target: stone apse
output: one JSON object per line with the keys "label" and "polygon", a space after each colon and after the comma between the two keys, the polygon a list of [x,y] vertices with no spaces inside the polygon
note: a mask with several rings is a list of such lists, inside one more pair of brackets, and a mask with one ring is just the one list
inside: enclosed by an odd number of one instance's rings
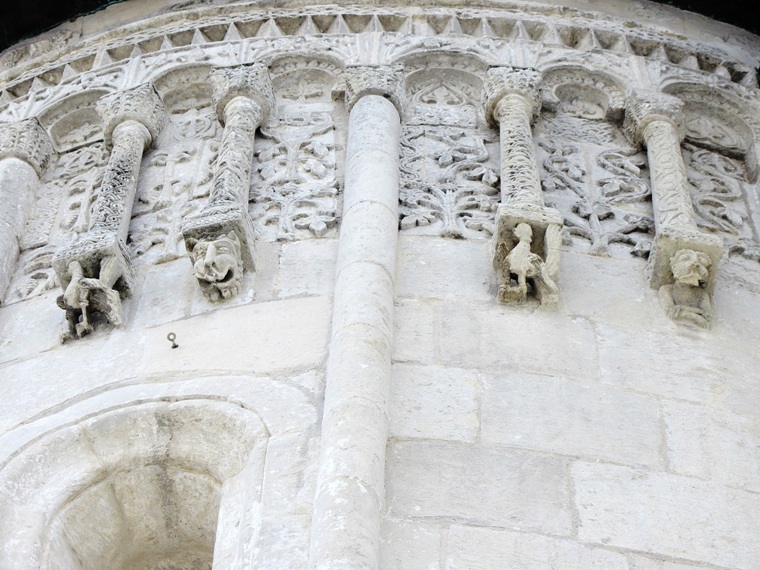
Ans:
{"label": "stone apse", "polygon": [[132,0],[62,26],[0,54],[0,570],[462,569],[755,570],[760,567],[760,201],[757,188],[760,105],[756,72],[760,39],[734,28],[650,2],[626,1],[609,6],[485,1],[477,7],[435,2],[368,7],[344,2],[143,3]]}

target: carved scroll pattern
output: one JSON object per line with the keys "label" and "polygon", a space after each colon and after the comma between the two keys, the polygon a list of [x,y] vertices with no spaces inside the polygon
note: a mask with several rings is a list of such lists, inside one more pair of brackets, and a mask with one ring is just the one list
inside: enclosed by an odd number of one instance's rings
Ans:
{"label": "carved scroll pattern", "polygon": [[494,215],[499,203],[499,178],[488,146],[499,143],[494,132],[469,128],[407,126],[402,133],[400,226],[402,230],[413,230],[417,233],[433,234],[449,237],[488,237],[493,233]]}
{"label": "carved scroll pattern", "polygon": [[254,183],[251,194],[251,215],[261,229],[265,240],[291,240],[331,235],[337,225],[339,184],[336,177],[335,128],[331,115],[326,112],[306,112],[301,114],[285,115],[261,128],[262,140],[256,143],[258,181]]}
{"label": "carved scroll pattern", "polygon": [[93,213],[92,206],[99,192],[107,157],[103,142],[77,149],[59,156],[58,160],[46,177],[21,241],[22,251],[16,271],[4,300],[5,304],[21,301],[43,293],[57,286],[57,280],[51,264],[52,256],[57,248],[72,241],[74,236],[86,232],[90,225]]}
{"label": "carved scroll pattern", "polygon": [[538,125],[537,152],[542,171],[542,181],[547,205],[558,209],[565,219],[565,242],[579,247],[591,254],[605,256],[621,256],[629,254],[644,257],[648,255],[654,231],[651,197],[644,155],[628,145],[618,130],[612,124],[601,121],[549,116]]}
{"label": "carved scroll pattern", "polygon": [[185,255],[181,229],[183,217],[199,212],[204,203],[202,199],[209,195],[212,178],[212,165],[217,158],[221,128],[211,107],[200,109],[192,109],[172,116],[158,148],[149,153],[144,160],[145,166],[139,182],[137,198],[130,227],[130,249],[135,263],[162,263],[174,260]]}

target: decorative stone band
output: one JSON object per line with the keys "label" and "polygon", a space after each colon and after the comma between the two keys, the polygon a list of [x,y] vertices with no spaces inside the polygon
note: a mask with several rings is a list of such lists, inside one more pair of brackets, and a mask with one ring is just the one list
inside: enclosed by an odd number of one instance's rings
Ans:
{"label": "decorative stone band", "polygon": [[213,100],[224,129],[218,157],[214,167],[213,181],[208,204],[198,215],[183,221],[183,232],[186,248],[193,263],[195,275],[204,294],[212,301],[228,299],[239,293],[243,270],[254,270],[256,235],[247,207],[254,150],[255,131],[274,106],[274,93],[267,69],[262,63],[250,65],[212,70],[211,77]]}
{"label": "decorative stone band", "polygon": [[679,99],[665,94],[647,92],[637,92],[629,98],[626,108],[625,129],[631,140],[646,145],[650,170],[656,233],[649,260],[650,285],[657,289],[674,281],[671,262],[677,252],[684,249],[705,253],[712,261],[709,273],[704,286],[708,292],[712,292],[717,271],[717,266],[723,250],[722,239],[698,230],[680,145],[683,135],[682,103]]}
{"label": "decorative stone band", "polygon": [[167,119],[163,103],[151,85],[145,84],[124,92],[108,95],[97,104],[102,118],[107,140],[112,149],[98,196],[93,205],[93,220],[87,232],[78,236],[72,244],[59,250],[54,256],[53,266],[65,292],[58,300],[59,306],[66,310],[69,329],[63,339],[80,337],[92,331],[90,312],[95,311],[103,314],[112,325],[120,327],[123,323],[120,298],[128,295],[134,282],[130,256],[125,245],[143,152],[158,136]]}
{"label": "decorative stone band", "polygon": [[13,123],[0,123],[0,159],[12,157],[22,160],[34,168],[38,176],[42,176],[49,166],[55,153],[52,142],[46,131],[41,127],[35,118]]}
{"label": "decorative stone band", "polygon": [[398,65],[394,66],[351,66],[346,68],[342,80],[332,95],[336,98],[343,95],[348,113],[362,97],[369,95],[378,95],[386,98],[392,102],[399,114],[402,113],[404,97],[403,72],[403,66]]}

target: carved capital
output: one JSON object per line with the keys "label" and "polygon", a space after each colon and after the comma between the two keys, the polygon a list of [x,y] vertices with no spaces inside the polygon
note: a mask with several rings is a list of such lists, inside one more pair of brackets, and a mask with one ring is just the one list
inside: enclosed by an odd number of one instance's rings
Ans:
{"label": "carved capital", "polygon": [[225,121],[225,109],[232,100],[238,97],[243,97],[257,103],[261,109],[261,121],[266,121],[269,114],[274,107],[274,93],[267,66],[261,62],[252,64],[232,67],[215,68],[211,71],[210,78],[212,89],[212,97],[217,114],[221,121]]}
{"label": "carved capital", "polygon": [[167,112],[163,102],[151,84],[147,83],[125,91],[113,93],[103,97],[97,104],[97,110],[103,122],[103,127],[107,146],[111,147],[113,143],[113,133],[117,126],[128,120],[133,120],[143,125],[148,131],[151,139],[148,144],[155,142],[167,121]]}
{"label": "carved capital", "polygon": [[497,122],[499,117],[495,117],[497,105],[508,95],[517,95],[524,99],[531,107],[533,116],[539,112],[540,106],[539,88],[541,81],[541,73],[535,69],[506,67],[493,67],[488,70],[484,84],[483,99],[485,108],[486,118],[489,122]]}
{"label": "carved capital", "polygon": [[354,66],[346,69],[343,79],[341,88],[338,92],[343,91],[346,106],[349,112],[362,97],[369,95],[379,95],[388,99],[394,104],[400,115],[402,111],[404,95],[403,86],[403,68],[399,66],[374,67],[370,66]]}
{"label": "carved capital", "polygon": [[650,92],[636,92],[628,98],[626,105],[624,129],[629,139],[637,144],[646,143],[645,131],[647,126],[655,121],[665,121],[674,126],[679,137],[683,138],[684,133],[682,109],[683,105],[682,101],[676,97],[660,93]]}
{"label": "carved capital", "polygon": [[33,167],[39,176],[43,174],[50,164],[55,152],[50,138],[45,130],[41,127],[35,118],[17,122],[0,124],[0,158],[13,157],[24,161]]}

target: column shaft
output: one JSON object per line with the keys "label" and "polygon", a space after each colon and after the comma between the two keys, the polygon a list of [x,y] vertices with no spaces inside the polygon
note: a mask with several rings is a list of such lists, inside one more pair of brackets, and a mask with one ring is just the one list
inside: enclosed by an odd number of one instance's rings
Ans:
{"label": "column shaft", "polygon": [[501,172],[501,204],[513,206],[531,206],[540,207],[544,206],[540,178],[535,156],[531,123],[533,112],[533,105],[521,95],[510,94],[505,96],[495,105],[494,118],[499,122],[500,130]]}
{"label": "column shaft", "polygon": [[384,495],[385,454],[388,432],[388,404],[391,376],[393,298],[398,220],[400,129],[399,113],[393,103],[380,95],[365,95],[353,106],[349,118],[343,219],[340,233],[331,339],[328,358],[320,467],[313,514],[310,569],[377,569],[379,561],[380,522]]}

